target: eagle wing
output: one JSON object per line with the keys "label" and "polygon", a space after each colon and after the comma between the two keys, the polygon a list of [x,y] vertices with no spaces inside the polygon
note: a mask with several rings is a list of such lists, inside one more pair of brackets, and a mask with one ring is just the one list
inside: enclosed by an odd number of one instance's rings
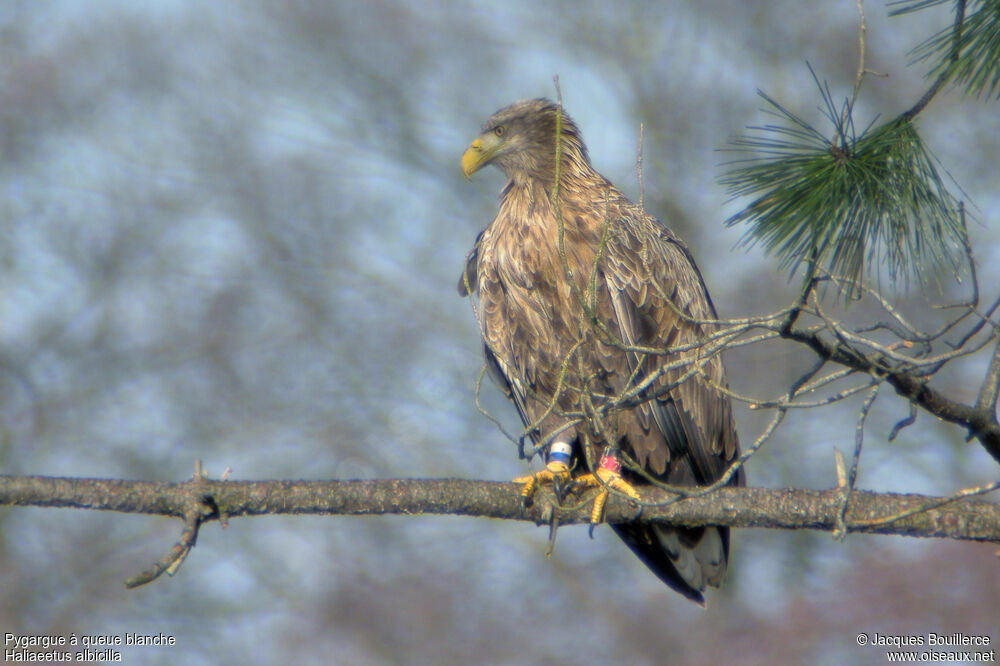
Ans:
{"label": "eagle wing", "polygon": [[[526,391],[515,373],[511,373],[491,349],[488,341],[484,339],[483,349],[486,372],[493,382],[515,406],[523,424],[527,425],[532,422],[528,412]],[[479,293],[478,270],[480,243],[484,232],[479,232],[472,248],[467,254],[464,268],[459,278],[457,287],[459,295],[463,297],[469,296],[474,303],[478,302]],[[537,430],[529,433],[533,442],[537,443],[538,435]],[[525,457],[522,436],[521,456]]]}
{"label": "eagle wing", "polygon": [[[716,387],[727,386],[720,356],[708,356],[699,344],[715,330],[716,313],[698,269],[686,247],[656,220],[635,210],[626,210],[609,238],[601,266],[613,312],[614,326],[626,345],[663,349],[684,348],[676,353],[646,354],[631,351],[603,355],[604,369],[611,377],[630,378],[635,385],[666,364],[673,364],[680,358],[691,362],[662,372],[646,392],[655,396],[641,403],[634,411],[642,432],[630,441],[636,460],[654,476],[682,485],[708,485],[720,477],[736,454],[738,443],[730,401]],[[672,461],[686,461],[685,465],[667,465]],[[627,388],[622,380],[616,390]],[[702,363],[701,373],[694,371]]]}
{"label": "eagle wing", "polygon": [[[713,331],[716,314],[699,271],[686,247],[663,226],[637,209],[626,209],[612,229],[601,266],[616,329],[625,345],[658,348],[693,348],[661,355],[633,350],[603,355],[604,367],[618,392],[630,388],[680,358],[692,361],[663,371],[646,390],[643,402],[624,416],[627,445],[634,460],[652,476],[672,485],[708,485],[718,479],[738,453],[738,440],[729,399],[715,387],[727,385],[719,355],[706,357],[699,344]],[[623,524],[612,527],[637,555],[668,585],[701,604],[705,584],[718,586],[724,578],[729,547],[728,527],[673,528],[656,525]],[[742,468],[730,483],[744,486]],[[691,373],[703,361],[702,371]]]}

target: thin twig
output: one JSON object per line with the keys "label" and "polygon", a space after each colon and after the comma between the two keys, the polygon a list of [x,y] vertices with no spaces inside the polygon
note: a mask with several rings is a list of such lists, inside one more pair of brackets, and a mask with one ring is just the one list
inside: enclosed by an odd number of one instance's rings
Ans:
{"label": "thin twig", "polygon": [[643,155],[643,123],[640,121],[639,126],[637,158],[636,166],[638,183],[638,206],[640,210],[643,210],[644,191],[644,185],[642,169]]}
{"label": "thin twig", "polygon": [[860,410],[856,427],[855,444],[850,470],[847,474],[846,482],[841,488],[843,492],[843,500],[837,515],[837,524],[832,536],[836,540],[843,540],[847,532],[847,527],[844,520],[851,494],[854,489],[857,477],[864,438],[865,422],[878,394],[881,382],[876,380]]}
{"label": "thin twig", "polygon": [[188,513],[184,521],[184,526],[179,540],[168,552],[164,557],[148,569],[137,575],[126,579],[125,584],[126,588],[132,589],[149,583],[155,580],[165,573],[172,576],[176,573],[197,541],[198,529],[202,520],[200,511],[195,510]]}
{"label": "thin twig", "polygon": [[917,407],[911,402],[909,405],[909,415],[897,422],[892,429],[888,437],[888,441],[891,442],[895,440],[901,430],[915,423],[917,418]]}
{"label": "thin twig", "polygon": [[886,526],[911,516],[942,507],[959,500],[975,496],[980,496],[1000,489],[1000,481],[987,485],[973,488],[965,489],[947,497],[930,499],[916,507],[894,513],[888,516],[864,520],[858,520],[852,521],[851,528],[864,527]]}
{"label": "thin twig", "polygon": [[998,401],[998,394],[1000,394],[1000,341],[998,341],[993,353],[988,369],[981,386],[977,397],[976,406],[977,409],[994,415],[994,422],[996,419],[996,413]]}

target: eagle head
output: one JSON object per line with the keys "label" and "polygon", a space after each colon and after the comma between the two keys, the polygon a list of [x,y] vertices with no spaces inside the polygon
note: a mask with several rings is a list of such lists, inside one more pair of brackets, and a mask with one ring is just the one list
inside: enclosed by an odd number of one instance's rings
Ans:
{"label": "eagle head", "polygon": [[512,180],[522,182],[532,178],[551,183],[554,178],[556,162],[556,130],[558,117],[562,140],[560,166],[565,169],[576,164],[589,166],[589,159],[577,127],[570,117],[558,106],[545,98],[518,101],[496,112],[484,123],[481,133],[470,145],[463,155],[461,161],[463,173],[467,178],[487,164],[495,164]]}

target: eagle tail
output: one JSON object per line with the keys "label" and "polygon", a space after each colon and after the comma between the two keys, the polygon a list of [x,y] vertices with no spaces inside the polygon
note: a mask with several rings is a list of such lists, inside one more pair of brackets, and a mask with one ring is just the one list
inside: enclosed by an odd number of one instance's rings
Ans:
{"label": "eagle tail", "polygon": [[646,524],[620,524],[611,526],[638,557],[668,586],[701,605],[705,605],[703,593],[706,585],[720,588],[726,573],[729,545],[729,528],[720,527],[678,528]]}

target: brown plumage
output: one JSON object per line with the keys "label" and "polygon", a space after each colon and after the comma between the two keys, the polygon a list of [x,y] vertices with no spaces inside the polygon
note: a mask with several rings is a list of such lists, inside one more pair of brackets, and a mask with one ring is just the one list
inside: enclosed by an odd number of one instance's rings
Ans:
{"label": "brown plumage", "polygon": [[[623,405],[620,397],[666,364],[699,357],[698,343],[714,330],[715,311],[692,255],[671,231],[634,204],[592,167],[577,126],[562,113],[560,153],[557,161],[555,135],[560,107],[542,99],[516,102],[492,115],[461,161],[467,176],[489,163],[497,165],[507,176],[496,218],[481,232],[458,287],[463,296],[472,290],[489,368],[515,404],[536,445],[555,440],[572,445],[579,468],[593,468],[605,447],[618,451],[626,463],[622,475],[634,487],[649,482],[628,468],[631,463],[655,478],[671,485],[706,485],[719,478],[740,451],[729,399],[714,387],[727,385],[720,357],[701,354],[703,373],[680,380],[696,366],[685,365],[663,371],[637,400]],[[727,528],[688,529],[620,523],[613,529],[663,581],[687,597],[702,604],[705,585],[719,586],[724,578],[730,539]],[[558,163],[558,207],[552,204]],[[744,485],[742,469],[730,483]],[[664,353],[644,353],[635,347],[652,348]]]}

